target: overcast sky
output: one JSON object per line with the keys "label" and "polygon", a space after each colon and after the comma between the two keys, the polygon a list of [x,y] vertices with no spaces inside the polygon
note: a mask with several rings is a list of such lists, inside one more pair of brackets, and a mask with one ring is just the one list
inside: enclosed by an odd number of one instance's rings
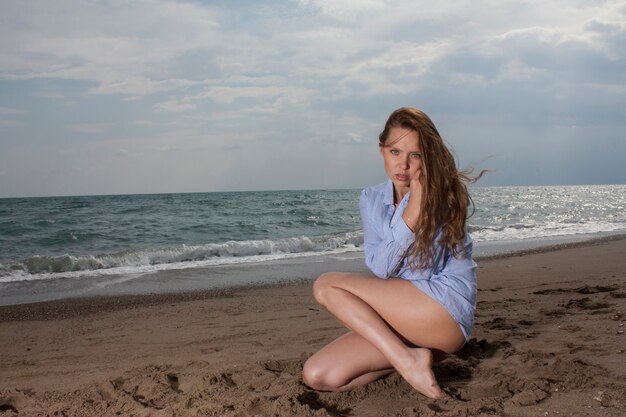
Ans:
{"label": "overcast sky", "polygon": [[523,1],[394,1],[370,0],[198,1],[140,0],[134,1],[10,0],[0,2],[0,197],[23,196],[363,187],[385,180],[376,139],[390,111],[402,106],[415,106],[427,111],[457,156],[461,167],[493,168],[481,185],[510,185],[626,183],[626,1],[529,0]]}

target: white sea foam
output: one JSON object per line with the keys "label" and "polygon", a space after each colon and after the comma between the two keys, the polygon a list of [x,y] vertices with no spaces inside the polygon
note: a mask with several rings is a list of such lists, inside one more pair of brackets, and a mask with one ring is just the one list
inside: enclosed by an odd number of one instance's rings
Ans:
{"label": "white sea foam", "polygon": [[135,251],[126,253],[100,256],[73,256],[69,255],[55,256],[34,256],[21,263],[8,266],[0,264],[0,283],[65,278],[126,274],[140,274],[166,270],[183,269],[266,261],[320,254],[335,254],[359,250],[363,240],[362,232],[348,232],[340,235],[309,237],[305,236],[274,240],[236,241],[195,246],[183,245],[177,248],[147,251]]}
{"label": "white sea foam", "polygon": [[546,238],[557,236],[583,235],[626,230],[626,223],[609,223],[605,222],[587,223],[572,223],[572,224],[553,222],[549,222],[539,225],[518,223],[502,226],[491,226],[470,228],[472,237],[475,242],[512,240],[537,239]]}

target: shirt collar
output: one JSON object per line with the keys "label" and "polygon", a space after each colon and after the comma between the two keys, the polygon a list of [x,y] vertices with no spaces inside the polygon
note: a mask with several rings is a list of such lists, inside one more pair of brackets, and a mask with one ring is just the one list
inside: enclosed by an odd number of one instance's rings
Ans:
{"label": "shirt collar", "polygon": [[394,188],[391,179],[389,179],[385,185],[383,195],[383,204],[388,205],[394,205]]}
{"label": "shirt collar", "polygon": [[[394,186],[390,178],[385,184],[383,192],[383,204],[387,206],[394,206],[394,197],[395,199],[394,192],[395,194]],[[398,204],[401,205],[406,205],[407,198],[410,194],[410,190]]]}

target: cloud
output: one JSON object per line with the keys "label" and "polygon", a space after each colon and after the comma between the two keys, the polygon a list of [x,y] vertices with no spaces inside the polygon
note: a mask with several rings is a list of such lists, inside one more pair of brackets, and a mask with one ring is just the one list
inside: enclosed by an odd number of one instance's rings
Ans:
{"label": "cloud", "polygon": [[300,4],[317,8],[323,13],[334,18],[344,20],[353,20],[361,14],[368,13],[384,11],[386,1],[372,0],[362,0],[358,1],[346,0],[299,0]]}
{"label": "cloud", "polygon": [[[164,0],[142,0],[123,7],[105,2],[87,5],[78,1],[72,4],[73,14],[68,16],[64,8],[49,2],[22,2],[5,7],[12,18],[11,37],[17,40],[17,46],[2,41],[0,49],[5,60],[1,77],[8,79],[58,78],[93,82],[87,91],[92,94],[121,94],[132,100],[160,92],[172,92],[178,96],[154,106],[159,111],[180,111],[197,109],[180,94],[192,87],[205,87],[205,95],[195,95],[194,100],[209,99],[226,104],[250,94],[258,101],[270,100],[274,88],[318,91],[318,101],[349,94],[372,97],[382,94],[414,92],[430,81],[429,72],[441,69],[441,62],[453,62],[461,56],[482,57],[501,66],[501,76],[517,80],[529,80],[541,75],[542,68],[533,61],[532,54],[542,60],[552,55],[555,62],[559,60],[558,48],[566,49],[563,43],[570,41],[599,53],[609,54],[614,48],[607,38],[621,32],[622,24],[613,7],[572,7],[569,2],[537,2],[495,4],[488,2],[457,2],[453,5],[402,1],[300,1],[301,8],[314,12],[305,20],[285,21],[277,14],[266,13],[262,22],[243,18],[239,22],[223,8]],[[485,81],[479,72],[448,69],[451,75],[462,82],[479,83]],[[252,85],[240,85],[237,80],[248,79]],[[300,99],[317,98],[308,94],[299,94]],[[196,67],[203,67],[203,73],[194,73]],[[482,10],[480,18],[475,15],[475,10]],[[246,25],[231,27],[232,22]],[[264,85],[270,78],[274,85]]]}
{"label": "cloud", "polygon": [[88,134],[100,134],[106,132],[109,128],[108,124],[99,123],[82,123],[80,124],[76,124],[68,125],[67,128],[74,132]]}
{"label": "cloud", "polygon": [[154,109],[158,111],[179,112],[193,109],[197,108],[195,104],[174,99],[175,100],[170,100],[163,102],[155,104]]}
{"label": "cloud", "polygon": [[99,2],[87,3],[77,0],[58,3],[41,0],[7,3],[2,6],[5,25],[0,30],[0,56],[3,62],[0,79],[17,80],[44,78],[91,81],[97,84],[90,91],[95,94],[119,94],[138,95],[174,89],[190,84],[189,80],[177,79],[175,67],[168,67],[168,63],[188,51],[214,46],[219,25],[210,9],[195,4],[163,0],[142,0],[129,3]]}
{"label": "cloud", "polygon": [[[303,0],[278,3],[268,0],[232,2],[141,0],[131,3],[29,0],[2,4],[4,23],[0,28],[0,151],[3,161],[18,157],[17,148],[51,143],[64,150],[69,129],[72,146],[85,152],[103,172],[109,164],[130,176],[135,161],[142,173],[135,186],[150,185],[150,170],[166,167],[173,172],[167,184],[195,184],[193,189],[256,188],[313,186],[318,179],[323,186],[360,186],[376,180],[381,172],[375,169],[377,136],[390,110],[407,105],[422,107],[430,114],[463,161],[481,161],[488,155],[495,155],[488,163],[501,164],[498,177],[507,182],[533,178],[532,171],[548,172],[560,181],[566,175],[545,168],[532,154],[545,149],[546,160],[559,157],[558,147],[576,146],[599,160],[626,134],[623,122],[626,118],[626,2],[609,0],[592,2],[564,0],[476,1],[434,2],[407,0]],[[42,156],[41,163],[60,166],[66,161]],[[582,169],[568,172],[573,182],[585,177]],[[594,137],[596,149],[578,138]],[[315,167],[328,167],[328,173],[315,175]],[[234,181],[228,171],[247,174]],[[209,167],[191,167],[205,160]],[[284,176],[300,166],[304,171]],[[615,166],[602,172],[624,170]]]}

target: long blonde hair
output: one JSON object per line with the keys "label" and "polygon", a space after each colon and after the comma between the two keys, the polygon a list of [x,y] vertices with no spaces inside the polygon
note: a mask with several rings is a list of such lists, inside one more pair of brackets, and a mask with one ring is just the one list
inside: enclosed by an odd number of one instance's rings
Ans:
{"label": "long blonde hair", "polygon": [[412,269],[432,268],[437,247],[434,243],[437,233],[441,229],[441,238],[437,244],[457,257],[465,256],[460,251],[466,232],[465,228],[469,207],[473,205],[466,185],[479,179],[484,171],[474,177],[470,175],[472,171],[458,171],[453,155],[444,142],[431,119],[419,109],[404,107],[394,111],[389,117],[379,137],[379,146],[385,146],[389,136],[390,129],[396,127],[413,130],[418,133],[420,149],[422,153],[421,180],[423,191],[419,217],[415,231],[415,243],[407,254]]}

